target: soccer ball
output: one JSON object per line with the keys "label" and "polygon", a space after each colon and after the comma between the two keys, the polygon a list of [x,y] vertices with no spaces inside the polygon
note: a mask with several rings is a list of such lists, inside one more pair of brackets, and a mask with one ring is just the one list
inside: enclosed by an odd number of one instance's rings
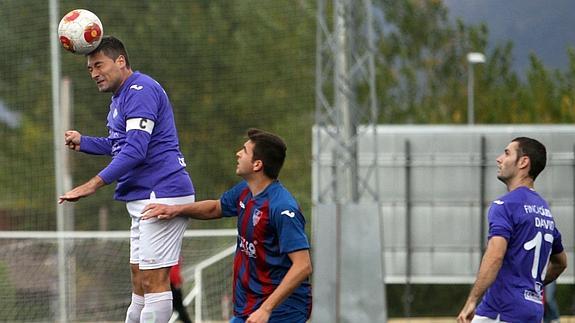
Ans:
{"label": "soccer ball", "polygon": [[101,42],[103,34],[103,27],[99,18],[93,13],[84,9],[75,9],[66,14],[61,20],[58,27],[58,34],[60,42],[66,50],[79,55],[86,55],[95,49]]}

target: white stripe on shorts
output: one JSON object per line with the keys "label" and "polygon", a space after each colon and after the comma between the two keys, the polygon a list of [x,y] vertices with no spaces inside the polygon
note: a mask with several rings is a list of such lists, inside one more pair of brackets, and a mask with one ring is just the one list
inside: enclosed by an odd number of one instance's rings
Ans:
{"label": "white stripe on shorts", "polygon": [[488,317],[477,315],[475,315],[471,322],[472,323],[508,323],[500,320],[500,315],[499,315],[494,319]]}

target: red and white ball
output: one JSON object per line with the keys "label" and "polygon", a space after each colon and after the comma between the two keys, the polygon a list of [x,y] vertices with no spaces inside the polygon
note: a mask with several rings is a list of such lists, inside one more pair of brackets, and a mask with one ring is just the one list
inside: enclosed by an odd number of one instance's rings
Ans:
{"label": "red and white ball", "polygon": [[84,9],[75,9],[66,14],[61,20],[58,27],[58,34],[60,42],[65,49],[73,53],[81,55],[86,55],[95,49],[101,42],[103,34],[103,27],[99,18],[93,13]]}

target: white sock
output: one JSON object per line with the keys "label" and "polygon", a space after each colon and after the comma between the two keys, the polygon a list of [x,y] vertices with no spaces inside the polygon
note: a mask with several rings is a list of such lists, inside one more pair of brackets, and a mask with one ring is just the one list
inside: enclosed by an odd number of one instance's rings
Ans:
{"label": "white sock", "polygon": [[173,297],[171,291],[167,291],[165,292],[144,294],[145,301],[145,305],[141,312],[140,321],[142,323],[168,323],[172,314],[173,308],[172,301]]}
{"label": "white sock", "polygon": [[139,323],[140,321],[140,315],[145,303],[144,297],[136,294],[132,293],[132,300],[130,305],[128,308],[126,315],[125,323]]}

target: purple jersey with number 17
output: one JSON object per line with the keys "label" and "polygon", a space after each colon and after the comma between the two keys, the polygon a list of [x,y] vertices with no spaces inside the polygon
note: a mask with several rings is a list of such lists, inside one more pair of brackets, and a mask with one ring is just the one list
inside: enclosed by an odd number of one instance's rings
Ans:
{"label": "purple jersey with number 17", "polygon": [[496,236],[504,237],[508,243],[507,249],[502,266],[493,284],[489,287],[476,311],[477,315],[495,318],[499,315],[502,322],[541,322],[543,315],[543,282],[550,255],[562,252],[563,248],[561,240],[561,235],[557,228],[552,214],[545,200],[535,191],[527,187],[520,187],[495,200],[491,205],[488,216],[489,220],[489,238]]}
{"label": "purple jersey with number 17", "polygon": [[80,150],[90,154],[109,155],[113,157],[111,163],[98,174],[108,184],[117,180],[115,199],[125,201],[149,199],[152,191],[157,198],[186,196],[194,194],[194,188],[188,173],[186,172],[184,159],[181,153],[171,104],[166,93],[159,83],[145,74],[134,72],[113,95],[107,120],[109,137],[99,137],[81,136]]}

